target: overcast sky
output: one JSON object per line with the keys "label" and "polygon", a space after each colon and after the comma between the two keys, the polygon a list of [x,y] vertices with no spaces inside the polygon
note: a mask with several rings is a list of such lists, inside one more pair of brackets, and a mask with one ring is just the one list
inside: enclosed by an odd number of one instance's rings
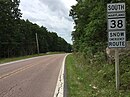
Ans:
{"label": "overcast sky", "polygon": [[68,43],[72,43],[71,38],[71,33],[73,29],[74,23],[73,25],[73,21],[69,15],[69,10],[70,10],[72,5],[76,4],[76,1],[74,0],[21,0],[20,5],[21,12],[23,13],[22,17],[23,19],[27,19],[34,23],[36,23],[40,26],[48,27],[46,28],[50,31],[57,32],[58,36],[59,36],[65,39]]}

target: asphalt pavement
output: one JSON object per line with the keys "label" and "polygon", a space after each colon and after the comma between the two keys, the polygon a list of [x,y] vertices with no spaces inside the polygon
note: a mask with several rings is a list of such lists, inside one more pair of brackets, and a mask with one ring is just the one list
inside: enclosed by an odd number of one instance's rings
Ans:
{"label": "asphalt pavement", "polygon": [[57,54],[53,55],[50,55],[34,58],[27,60],[15,62],[7,64],[0,64],[0,97],[53,97],[55,90],[59,73],[62,66],[63,61],[66,54]]}

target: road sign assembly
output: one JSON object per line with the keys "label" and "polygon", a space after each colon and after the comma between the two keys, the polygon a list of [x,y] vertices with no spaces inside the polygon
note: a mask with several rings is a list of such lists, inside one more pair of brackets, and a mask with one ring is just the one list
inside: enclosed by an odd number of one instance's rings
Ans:
{"label": "road sign assembly", "polygon": [[120,83],[120,79],[119,75],[120,77],[119,66],[119,49],[117,48],[121,48],[126,47],[126,30],[125,19],[126,21],[125,16],[126,18],[125,9],[125,3],[109,3],[111,4],[107,4],[107,13],[108,23],[107,27],[108,31],[108,47],[111,48],[115,48],[115,72],[116,86],[116,90],[119,91]]}
{"label": "road sign assembly", "polygon": [[125,20],[126,22],[125,16],[126,18],[125,9],[125,3],[109,3],[111,4],[107,4],[107,11],[108,25],[107,27],[108,31],[108,47],[111,48],[119,48],[126,47],[126,27],[125,22],[126,24]]}

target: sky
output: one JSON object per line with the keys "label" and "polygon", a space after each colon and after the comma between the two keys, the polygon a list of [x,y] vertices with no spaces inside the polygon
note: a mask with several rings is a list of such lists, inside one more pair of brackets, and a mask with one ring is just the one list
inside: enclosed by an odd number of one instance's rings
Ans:
{"label": "sky", "polygon": [[19,8],[21,9],[22,15],[22,19],[27,19],[32,22],[38,24],[39,26],[43,26],[47,28],[49,32],[50,31],[53,32],[57,32],[58,36],[59,36],[65,39],[67,42],[72,44],[71,37],[71,33],[73,30],[73,28],[74,24],[72,19],[69,15],[69,12],[71,8],[71,6],[76,4],[76,1],[74,0],[21,0]]}

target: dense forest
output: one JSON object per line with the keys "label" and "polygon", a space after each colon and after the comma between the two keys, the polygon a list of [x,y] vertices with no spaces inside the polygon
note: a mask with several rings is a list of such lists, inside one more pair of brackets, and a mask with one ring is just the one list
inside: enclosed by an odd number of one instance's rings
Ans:
{"label": "dense forest", "polygon": [[42,26],[41,27],[36,24],[31,23],[29,20],[21,20],[22,14],[19,8],[20,0],[0,0],[0,58],[12,57],[17,56],[21,56],[25,55],[36,54],[37,52],[36,37],[36,33],[37,33],[39,44],[39,52],[42,53],[58,51],[59,52],[70,52],[71,50],[71,45],[67,43],[64,39],[60,37],[54,32],[52,32],[48,31],[46,27]]}
{"label": "dense forest", "polygon": [[74,30],[72,34],[73,38],[74,45],[74,49],[76,52],[80,51],[78,52],[88,53],[86,52],[93,54],[99,51],[100,51],[104,50],[107,46],[107,40],[108,42],[107,35],[107,3],[110,3],[115,2],[113,3],[120,2],[126,2],[126,15],[127,23],[126,21],[127,29],[126,33],[127,39],[128,40],[130,40],[130,1],[128,0],[77,0],[78,3],[76,5],[72,6],[72,8],[70,12],[70,17],[71,15],[75,23],[75,32]]}

